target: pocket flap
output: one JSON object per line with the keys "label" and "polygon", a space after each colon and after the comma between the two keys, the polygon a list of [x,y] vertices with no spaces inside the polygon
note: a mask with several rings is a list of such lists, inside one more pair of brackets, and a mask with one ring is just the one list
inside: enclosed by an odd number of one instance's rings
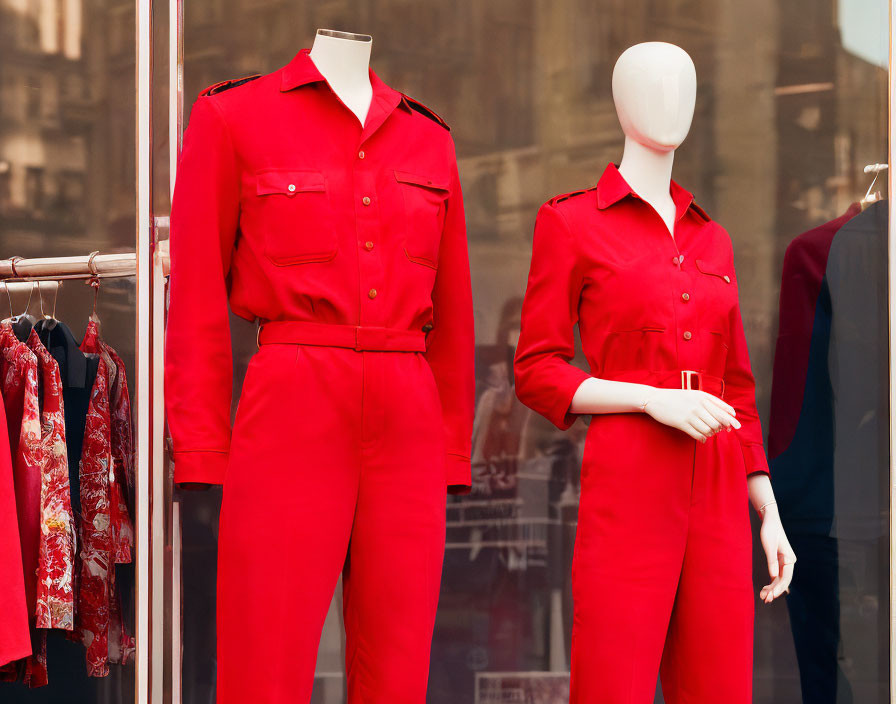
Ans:
{"label": "pocket flap", "polygon": [[395,176],[398,181],[404,183],[446,192],[449,190],[448,186],[436,180],[423,176],[404,171],[394,170]]}
{"label": "pocket flap", "polygon": [[718,277],[727,283],[731,283],[732,278],[727,267],[720,265],[701,259],[696,259],[695,261],[697,269],[704,274],[713,275]]}
{"label": "pocket flap", "polygon": [[321,192],[326,190],[326,180],[322,172],[307,170],[281,169],[264,169],[256,172],[257,195],[278,194],[293,195],[300,192]]}

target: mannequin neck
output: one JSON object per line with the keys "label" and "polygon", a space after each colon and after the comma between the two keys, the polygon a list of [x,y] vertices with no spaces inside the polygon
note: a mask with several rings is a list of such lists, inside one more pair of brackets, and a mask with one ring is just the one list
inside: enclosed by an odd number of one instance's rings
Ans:
{"label": "mannequin neck", "polygon": [[328,30],[318,30],[309,55],[315,66],[327,81],[333,91],[358,118],[363,126],[372,98],[372,88],[369,75],[369,64],[372,40],[369,35],[353,34]]}
{"label": "mannequin neck", "polygon": [[674,150],[658,151],[644,145],[630,137],[626,136],[623,154],[618,171],[636,194],[656,207],[660,204],[671,202],[670,188],[671,184],[671,175],[674,158]]}

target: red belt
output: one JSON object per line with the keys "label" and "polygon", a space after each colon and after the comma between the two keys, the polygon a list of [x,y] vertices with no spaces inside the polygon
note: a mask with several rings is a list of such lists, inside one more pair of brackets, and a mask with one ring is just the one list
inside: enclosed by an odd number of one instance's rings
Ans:
{"label": "red belt", "polygon": [[422,352],[426,350],[424,333],[417,331],[368,326],[355,326],[302,321],[271,321],[260,324],[257,334],[257,343],[259,347],[264,344],[296,344],[318,346],[329,346],[352,349],[358,351],[381,351]]}
{"label": "red belt", "polygon": [[633,370],[617,374],[601,375],[601,378],[618,381],[623,381],[646,384],[657,387],[666,388],[696,389],[701,390],[721,398],[724,394],[725,382],[722,378],[699,371],[691,370],[662,370],[658,371],[642,370]]}

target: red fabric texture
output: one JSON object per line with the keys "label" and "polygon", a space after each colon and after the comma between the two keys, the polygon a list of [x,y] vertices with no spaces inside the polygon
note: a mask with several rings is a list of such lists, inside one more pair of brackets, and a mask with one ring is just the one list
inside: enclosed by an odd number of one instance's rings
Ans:
{"label": "red fabric texture", "polygon": [[[8,434],[0,432],[0,612],[3,616],[0,620],[0,666],[29,655],[32,651],[29,633],[22,558],[13,475],[13,467]],[[5,427],[7,420],[4,404],[0,404],[0,421]],[[4,362],[0,361],[0,372],[4,381],[9,370]],[[0,354],[0,360],[5,358]]]}
{"label": "red fabric texture", "polygon": [[590,374],[568,363],[575,356],[574,325],[579,324],[583,349],[593,376],[636,382],[640,371],[646,384],[651,375],[692,369],[725,379],[724,399],[735,408],[742,427],[736,432],[746,472],[768,472],[755,398],[755,389],[741,317],[731,241],[726,231],[693,202],[693,196],[673,180],[670,191],[677,208],[674,241],[659,215],[630,189],[614,164],[610,163],[594,189],[553,199],[540,208],[536,221],[532,259],[522,315],[522,329],[515,357],[516,390],[521,400],[564,430],[576,419],[568,409],[577,388]]}
{"label": "red fabric texture", "polygon": [[248,320],[290,320],[426,332],[425,357],[439,391],[442,413],[439,432],[446,439],[447,484],[462,493],[470,486],[470,448],[474,398],[472,298],[462,198],[453,142],[446,127],[416,102],[387,86],[371,71],[373,98],[364,126],[333,94],[304,49],[284,68],[224,90],[203,92],[194,102],[179,161],[171,212],[170,303],[166,335],[165,399],[177,482],[223,483],[231,444],[232,353],[227,309]]}
{"label": "red fabric texture", "polygon": [[570,364],[575,354],[574,327],[578,323],[585,356],[594,377],[668,386],[686,369],[724,379],[723,398],[735,408],[742,428],[712,436],[705,445],[643,413],[596,414],[591,418],[583,455],[580,502],[572,569],[574,612],[571,661],[571,704],[651,701],[659,672],[667,701],[718,701],[739,704],[751,702],[753,604],[747,474],[768,471],[739,304],[731,241],[726,231],[694,203],[692,194],[673,181],[669,190],[676,207],[674,239],[656,211],[635,194],[611,162],[594,188],[554,198],[540,209],[536,221],[531,265],[515,362],[516,392],[522,401],[564,430],[577,419],[568,408],[577,388],[590,374]]}

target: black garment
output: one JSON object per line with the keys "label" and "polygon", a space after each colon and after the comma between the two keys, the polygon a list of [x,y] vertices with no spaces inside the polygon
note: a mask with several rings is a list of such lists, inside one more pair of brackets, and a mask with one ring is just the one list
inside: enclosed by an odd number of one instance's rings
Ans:
{"label": "black garment", "polygon": [[60,321],[39,320],[35,327],[41,341],[58,363],[62,382],[68,464],[70,477],[72,508],[76,513],[80,513],[79,468],[91,391],[97,374],[99,363],[99,356],[95,354],[86,354],[81,351],[78,343],[69,327]]}

